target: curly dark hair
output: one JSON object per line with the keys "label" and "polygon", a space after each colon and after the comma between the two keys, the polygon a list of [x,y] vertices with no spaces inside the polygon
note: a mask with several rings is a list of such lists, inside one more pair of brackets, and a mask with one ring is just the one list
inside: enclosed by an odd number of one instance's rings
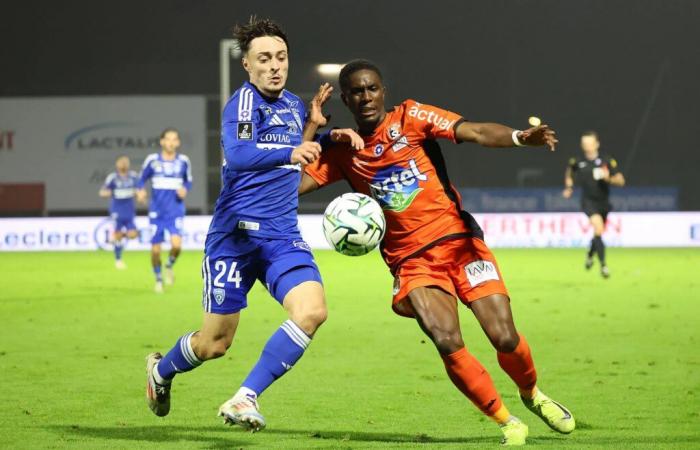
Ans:
{"label": "curly dark hair", "polygon": [[244,54],[248,52],[252,40],[259,37],[268,36],[273,36],[281,38],[285,43],[289,51],[289,43],[286,35],[279,25],[271,19],[259,19],[255,16],[251,16],[248,23],[242,25],[236,24],[233,30],[233,36],[238,42],[238,47]]}
{"label": "curly dark hair", "polygon": [[369,70],[375,72],[379,77],[379,79],[383,81],[383,77],[379,68],[373,63],[367,60],[361,59],[357,59],[351,61],[344,65],[339,74],[339,83],[341,91],[345,91],[349,88],[350,80],[350,76],[354,73],[361,70]]}

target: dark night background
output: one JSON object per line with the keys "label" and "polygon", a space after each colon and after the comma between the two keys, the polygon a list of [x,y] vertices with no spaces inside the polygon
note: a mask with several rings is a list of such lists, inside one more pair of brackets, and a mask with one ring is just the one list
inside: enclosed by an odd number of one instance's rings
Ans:
{"label": "dark night background", "polygon": [[[159,94],[200,94],[210,96],[209,126],[210,204],[218,188],[218,139],[219,39],[230,37],[231,26],[255,13],[277,19],[287,30],[291,45],[290,90],[303,94],[312,92],[322,80],[314,72],[315,63],[342,62],[359,57],[371,59],[384,69],[391,105],[409,97],[459,112],[476,121],[499,121],[517,128],[527,128],[527,116],[538,115],[558,131],[561,143],[554,155],[542,150],[490,150],[471,145],[444,145],[453,183],[463,187],[524,186],[560,186],[567,158],[578,153],[579,133],[590,128],[600,131],[603,151],[616,156],[631,186],[680,186],[680,209],[700,209],[698,173],[700,166],[700,1],[628,1],[588,0],[572,2],[549,0],[399,2],[395,1],[270,1],[264,2],[163,0],[107,2],[82,0],[61,2],[27,1],[6,2],[0,9],[0,96]],[[352,125],[337,99],[329,108],[337,125]],[[245,74],[233,63],[232,88],[237,88]],[[331,198],[328,191],[315,198]]]}

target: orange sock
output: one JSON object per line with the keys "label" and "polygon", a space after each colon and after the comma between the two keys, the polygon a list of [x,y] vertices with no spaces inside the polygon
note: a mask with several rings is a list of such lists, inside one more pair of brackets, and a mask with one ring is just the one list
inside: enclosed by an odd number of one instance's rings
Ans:
{"label": "orange sock", "polygon": [[528,398],[533,398],[536,391],[536,386],[537,376],[529,345],[523,335],[519,333],[520,342],[514,351],[509,353],[497,352],[498,362],[502,369],[506,372],[519,388],[521,395]]}
{"label": "orange sock", "polygon": [[464,348],[463,348],[449,355],[442,355],[443,360],[449,377],[458,389],[476,405],[483,413],[489,416],[493,416],[503,405],[500,397],[489,374],[479,361]]}

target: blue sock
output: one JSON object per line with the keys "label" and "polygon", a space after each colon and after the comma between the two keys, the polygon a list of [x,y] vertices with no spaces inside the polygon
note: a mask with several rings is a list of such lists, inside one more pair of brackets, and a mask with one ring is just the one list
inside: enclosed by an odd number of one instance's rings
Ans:
{"label": "blue sock", "polygon": [[117,261],[121,260],[123,248],[123,245],[121,239],[120,241],[116,241],[114,244],[114,248],[115,258]]}
{"label": "blue sock", "polygon": [[162,282],[161,266],[160,265],[152,268],[157,282]]}
{"label": "blue sock", "polygon": [[293,321],[287,319],[271,337],[266,344],[259,360],[241,386],[252,390],[258,396],[276,380],[286,373],[300,359],[311,340]]}
{"label": "blue sock", "polygon": [[167,268],[172,268],[177,258],[171,255],[169,255],[166,265]]}
{"label": "blue sock", "polygon": [[195,331],[181,336],[175,345],[162,359],[156,367],[154,375],[157,382],[160,382],[159,377],[167,382],[173,378],[178,373],[190,371],[202,364],[202,361],[197,357],[192,348],[191,343],[191,338]]}

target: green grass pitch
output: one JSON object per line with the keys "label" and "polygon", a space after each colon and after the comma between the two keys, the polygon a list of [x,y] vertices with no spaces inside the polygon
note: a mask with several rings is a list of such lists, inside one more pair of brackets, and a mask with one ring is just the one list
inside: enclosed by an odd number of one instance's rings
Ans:
{"label": "green grass pitch", "polygon": [[[297,366],[263,395],[260,403],[269,428],[255,435],[224,426],[215,414],[220,404],[232,395],[258,356],[265,341],[286,316],[259,284],[254,287],[232,348],[226,356],[174,380],[172,413],[164,419],[153,416],[144,402],[144,356],[153,350],[167,351],[182,333],[197,329],[200,323],[200,252],[185,252],[176,266],[176,284],[160,296],[153,293],[147,253],[126,252],[127,271],[115,271],[109,252],[0,254],[0,448],[474,448],[495,447],[501,437],[498,428],[479,413],[448,381],[438,355],[413,321],[393,315],[389,306],[392,281],[378,254],[353,259],[330,252],[315,252],[326,283],[330,316]],[[596,271],[584,272],[582,250],[496,250],[512,296],[516,325],[528,337],[537,364],[541,389],[573,410],[579,428],[567,437],[552,432],[518,402],[515,387],[497,365],[496,356],[469,310],[462,308],[462,328],[468,347],[488,368],[510,410],[530,425],[530,445],[554,448],[700,448],[700,252],[696,249],[609,249],[612,279],[604,281]]]}

